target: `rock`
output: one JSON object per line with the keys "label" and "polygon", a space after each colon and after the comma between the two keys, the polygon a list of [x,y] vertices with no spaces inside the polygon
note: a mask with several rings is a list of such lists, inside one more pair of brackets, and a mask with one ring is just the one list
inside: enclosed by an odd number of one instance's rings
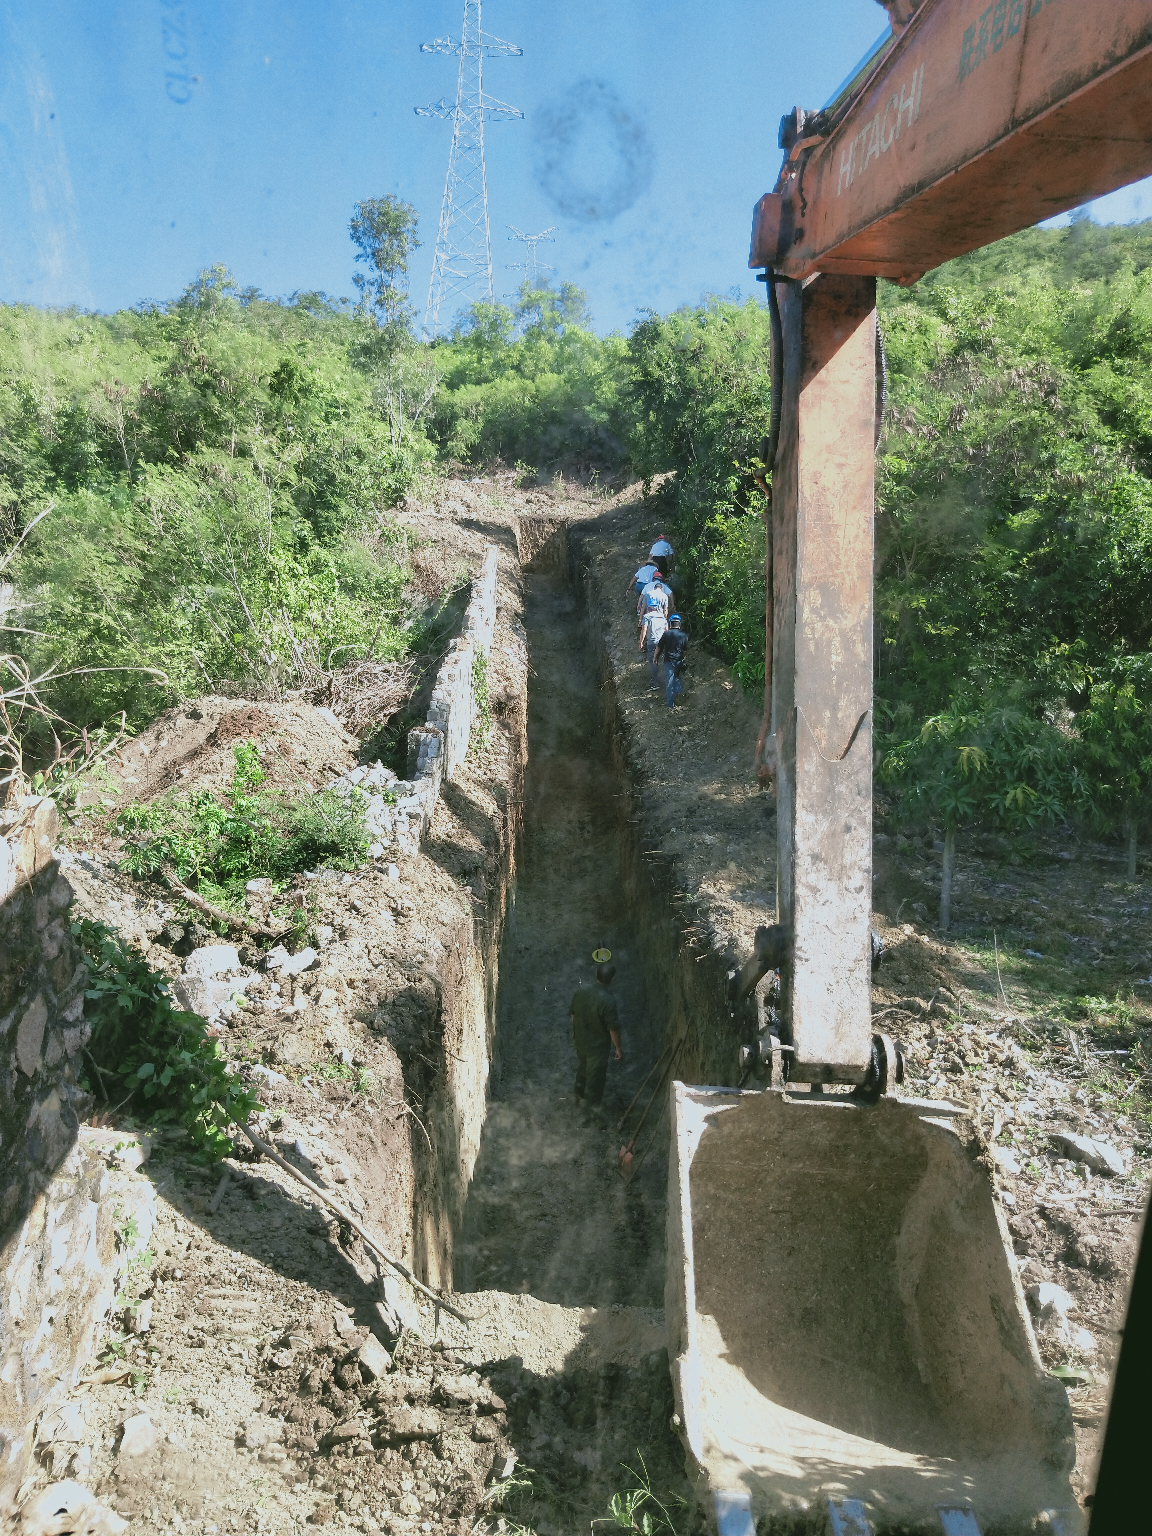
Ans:
{"label": "rock", "polygon": [[359,1439],[362,1432],[362,1427],[359,1421],[352,1419],[334,1425],[325,1436],[325,1440],[332,1444]]}
{"label": "rock", "polygon": [[999,1170],[1003,1173],[1013,1176],[1019,1175],[1021,1171],[1021,1166],[1017,1158],[1006,1148],[992,1147],[992,1156]]}
{"label": "rock", "polygon": [[309,969],[318,959],[318,952],[309,946],[294,955],[290,955],[286,948],[281,945],[270,951],[265,959],[265,968],[269,971],[278,970],[281,976],[296,976]]}
{"label": "rock", "polygon": [[383,1444],[394,1445],[421,1439],[432,1439],[441,1433],[441,1414],[434,1408],[415,1408],[399,1405],[386,1408],[382,1414],[380,1424],[380,1439]]}
{"label": "rock", "polygon": [[100,1504],[89,1489],[74,1481],[61,1481],[51,1485],[26,1503],[21,1513],[20,1536],[62,1536],[66,1533],[83,1532],[83,1536],[118,1536],[127,1529],[128,1522],[107,1507]]}
{"label": "rock", "polygon": [[499,1437],[499,1429],[494,1421],[487,1418],[475,1420],[472,1427],[472,1439],[479,1443],[492,1443]]}
{"label": "rock", "polygon": [[326,1498],[319,1501],[307,1518],[309,1524],[326,1526],[335,1521],[336,1505],[334,1499]]}
{"label": "rock", "polygon": [[184,1008],[199,1015],[210,1022],[229,1004],[234,996],[244,993],[252,977],[250,973],[237,976],[224,978],[209,978],[192,975],[183,976],[177,979],[173,988],[176,998]]}
{"label": "rock", "polygon": [[134,1308],[128,1309],[127,1318],[130,1331],[135,1335],[142,1335],[150,1331],[152,1324],[153,1303],[150,1298],[139,1302]]}
{"label": "rock", "polygon": [[445,1402],[463,1406],[469,1406],[486,1401],[489,1395],[487,1389],[478,1381],[466,1376],[442,1376],[438,1383],[438,1393]]}
{"label": "rock", "polygon": [[1041,1282],[1029,1287],[1026,1294],[1031,1309],[1042,1319],[1054,1316],[1064,1317],[1075,1305],[1074,1298],[1063,1288],[1052,1282]]}
{"label": "rock", "polygon": [[213,944],[195,950],[187,957],[184,967],[184,975],[192,977],[211,978],[230,972],[237,972],[242,969],[238,951],[235,946],[224,944]]}
{"label": "rock", "polygon": [[418,1517],[422,1511],[419,1500],[414,1493],[404,1493],[397,1504],[397,1512],[403,1516],[410,1518]]}
{"label": "rock", "polygon": [[349,1314],[341,1310],[336,1310],[333,1315],[333,1325],[337,1334],[343,1338],[353,1334],[356,1326]]}
{"label": "rock", "polygon": [[1121,1176],[1127,1171],[1124,1156],[1110,1145],[1100,1140],[1069,1132],[1058,1132],[1053,1134],[1052,1141],[1068,1158],[1083,1163],[1096,1173],[1111,1176]]}
{"label": "rock", "polygon": [[274,1057],[278,1064],[293,1066],[308,1066],[313,1060],[313,1050],[306,1036],[302,1034],[290,1033],[280,1037],[274,1048]]}
{"label": "rock", "polygon": [[260,1450],[283,1439],[284,1425],[276,1421],[263,1418],[252,1418],[241,1429],[241,1437],[243,1445],[252,1450]]}
{"label": "rock", "polygon": [[370,1379],[376,1379],[385,1375],[391,1365],[391,1356],[379,1340],[370,1334],[359,1349],[357,1357],[362,1372]]}
{"label": "rock", "polygon": [[119,1450],[119,1455],[138,1456],[149,1454],[156,1448],[158,1437],[156,1429],[147,1413],[141,1413],[132,1416],[124,1421]]}
{"label": "rock", "polygon": [[365,1383],[357,1358],[339,1366],[335,1374],[339,1385],[347,1391],[354,1391]]}

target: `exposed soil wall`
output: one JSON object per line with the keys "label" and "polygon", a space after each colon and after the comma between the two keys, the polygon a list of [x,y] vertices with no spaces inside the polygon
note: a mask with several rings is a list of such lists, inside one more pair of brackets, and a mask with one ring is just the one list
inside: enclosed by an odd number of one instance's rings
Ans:
{"label": "exposed soil wall", "polygon": [[[747,947],[738,950],[730,935],[717,933],[709,913],[693,900],[683,855],[689,851],[687,835],[694,830],[713,846],[719,838],[700,827],[692,828],[693,811],[688,811],[681,826],[670,823],[668,802],[651,793],[658,750],[647,721],[636,709],[635,677],[642,668],[639,653],[629,648],[635,628],[631,602],[611,579],[618,570],[603,560],[602,520],[572,527],[570,556],[572,579],[581,586],[595,639],[605,721],[628,797],[618,805],[621,875],[643,958],[648,1006],[667,1043],[680,1042],[673,1076],[685,1082],[725,1085],[735,1082],[740,1034],[729,1015],[725,999],[728,971],[745,960],[752,944],[750,934],[742,936]],[[662,694],[653,691],[640,701],[648,714],[667,709]],[[714,660],[695,658],[696,674],[720,669]],[[771,838],[763,837],[766,856]]]}

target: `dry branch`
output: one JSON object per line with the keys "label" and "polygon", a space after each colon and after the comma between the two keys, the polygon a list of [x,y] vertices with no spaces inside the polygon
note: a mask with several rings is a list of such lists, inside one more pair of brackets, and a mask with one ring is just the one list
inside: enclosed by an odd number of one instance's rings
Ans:
{"label": "dry branch", "polygon": [[305,1187],[332,1210],[344,1224],[357,1233],[369,1248],[398,1273],[415,1289],[429,1298],[435,1305],[467,1325],[477,1321],[443,1299],[442,1295],[417,1280],[406,1266],[382,1248],[357,1219],[328,1193],[285,1159],[246,1124],[242,1124],[239,1128],[258,1150]]}
{"label": "dry branch", "polygon": [[169,868],[158,871],[161,879],[173,893],[190,906],[216,922],[223,923],[234,931],[241,931],[260,938],[279,939],[291,932],[291,926],[275,930],[252,922],[213,905],[185,886]]}

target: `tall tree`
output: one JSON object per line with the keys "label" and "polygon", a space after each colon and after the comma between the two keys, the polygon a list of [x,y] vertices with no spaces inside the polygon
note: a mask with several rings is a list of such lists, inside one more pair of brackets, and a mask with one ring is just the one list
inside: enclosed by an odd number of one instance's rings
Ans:
{"label": "tall tree", "polygon": [[355,273],[353,280],[361,297],[361,304],[366,313],[374,315],[380,325],[394,332],[410,330],[412,314],[408,299],[408,273],[410,257],[422,244],[417,238],[418,216],[413,206],[392,195],[380,198],[366,199],[355,204],[349,227],[351,240],[357,248],[356,261],[366,264],[368,273]]}

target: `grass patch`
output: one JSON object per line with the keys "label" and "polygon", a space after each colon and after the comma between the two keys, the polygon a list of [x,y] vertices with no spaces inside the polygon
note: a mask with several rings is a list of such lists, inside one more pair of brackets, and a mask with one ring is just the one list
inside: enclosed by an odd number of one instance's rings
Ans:
{"label": "grass patch", "polygon": [[333,791],[292,795],[268,786],[257,744],[249,740],[234,747],[235,769],[226,802],[209,790],[126,807],[116,819],[115,828],[129,839],[130,847],[121,867],[134,876],[151,876],[169,869],[211,903],[235,910],[242,906],[246,882],[259,877],[281,882],[296,872],[321,867],[350,870],[362,863],[370,846],[364,820],[366,798],[355,790],[347,804]]}

